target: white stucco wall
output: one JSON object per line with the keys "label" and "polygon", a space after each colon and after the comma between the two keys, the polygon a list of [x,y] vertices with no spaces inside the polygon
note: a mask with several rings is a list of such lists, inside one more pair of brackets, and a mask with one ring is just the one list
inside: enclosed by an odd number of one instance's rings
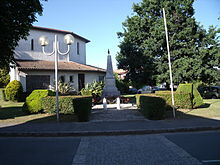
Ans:
{"label": "white stucco wall", "polygon": [[[30,30],[29,35],[26,40],[23,39],[18,42],[18,46],[15,49],[15,59],[30,60],[41,60],[54,61],[54,55],[50,56],[47,56],[42,53],[42,48],[38,42],[39,37],[43,35],[49,38],[49,45],[45,46],[45,51],[49,53],[52,52],[53,47],[54,35],[56,34],[58,37],[59,45],[61,53],[62,52],[66,52],[67,48],[67,47],[66,43],[65,45],[63,39],[65,35],[64,33],[54,32],[50,31],[46,31],[34,29]],[[79,38],[75,38],[75,42],[71,45],[71,47],[69,55],[63,56],[60,55],[59,58],[60,61],[69,61],[67,60],[73,61],[84,64],[86,64],[86,43]],[[80,47],[80,53],[78,56],[77,51],[77,42],[79,43]],[[31,50],[31,42],[32,38],[34,41],[34,50]]]}
{"label": "white stucco wall", "polygon": [[[69,82],[70,80],[70,76],[73,76],[73,83],[70,84],[73,86],[74,90],[75,88],[78,92],[78,74],[85,74],[85,86],[88,83],[92,83],[94,81],[99,81],[99,76],[105,76],[105,73],[89,72],[70,72],[59,71],[58,77],[63,76],[65,77],[65,82]],[[54,71],[27,71],[23,72],[18,70],[16,80],[19,80],[23,87],[25,93],[26,91],[26,76],[29,75],[49,75],[50,77],[50,85],[54,86]],[[11,71],[11,75],[13,72],[11,69]],[[14,77],[13,76],[13,75],[10,76]]]}

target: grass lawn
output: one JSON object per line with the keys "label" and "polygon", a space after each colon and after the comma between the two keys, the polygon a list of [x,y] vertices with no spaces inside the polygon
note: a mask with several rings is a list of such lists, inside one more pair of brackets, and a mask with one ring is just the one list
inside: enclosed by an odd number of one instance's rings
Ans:
{"label": "grass lawn", "polygon": [[[44,114],[46,113],[40,114],[29,114],[25,112],[22,111],[22,107],[24,103],[22,102],[16,103],[18,102],[11,102],[1,101],[0,99],[0,107],[1,105],[0,112],[0,123],[16,123],[35,122],[55,122],[56,120],[56,114]],[[74,114],[66,115],[60,114],[60,122],[70,122],[77,121],[77,119],[75,115]]]}
{"label": "grass lawn", "polygon": [[[204,105],[201,106],[201,107],[194,109],[178,109],[176,113],[177,118],[188,118],[197,116],[207,118],[211,118],[215,119],[216,118],[220,119],[220,99],[204,99]],[[173,113],[169,112],[168,111],[167,118],[171,118]]]}

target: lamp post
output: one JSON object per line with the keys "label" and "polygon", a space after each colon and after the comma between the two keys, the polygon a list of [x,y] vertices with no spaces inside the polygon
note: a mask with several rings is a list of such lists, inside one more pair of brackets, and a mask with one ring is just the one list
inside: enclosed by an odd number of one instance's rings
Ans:
{"label": "lamp post", "polygon": [[170,77],[170,82],[171,92],[172,100],[173,116],[175,120],[175,107],[174,109],[175,104],[174,97],[173,86],[172,71],[170,56],[169,44],[168,35],[167,25],[166,20],[165,10],[163,7],[162,11],[163,9],[164,24],[165,28],[166,40],[167,44],[168,60],[169,69]]}
{"label": "lamp post", "polygon": [[59,44],[58,40],[57,35],[55,35],[55,39],[53,43],[53,51],[50,53],[46,53],[45,50],[45,45],[46,47],[49,43],[49,41],[47,37],[43,36],[42,35],[39,39],[39,43],[42,47],[42,50],[44,54],[50,56],[54,54],[55,60],[55,82],[56,98],[56,108],[57,122],[59,122],[59,106],[58,89],[58,57],[59,53],[61,55],[67,55],[70,51],[70,46],[74,41],[74,37],[70,34],[68,34],[64,36],[64,42],[67,46],[68,44],[68,50],[64,53],[60,52],[59,48]]}

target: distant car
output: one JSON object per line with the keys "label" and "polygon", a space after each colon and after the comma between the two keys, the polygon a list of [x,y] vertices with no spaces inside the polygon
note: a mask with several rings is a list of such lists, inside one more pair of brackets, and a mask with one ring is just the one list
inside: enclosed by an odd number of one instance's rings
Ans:
{"label": "distant car", "polygon": [[199,87],[198,90],[203,98],[210,99],[215,99],[220,98],[220,86],[206,86],[202,87]]}
{"label": "distant car", "polygon": [[129,94],[137,94],[138,92],[139,91],[135,88],[129,88]]}
{"label": "distant car", "polygon": [[138,90],[138,94],[154,93],[152,92],[154,92],[152,87],[150,86],[146,86],[142,87],[142,88]]}

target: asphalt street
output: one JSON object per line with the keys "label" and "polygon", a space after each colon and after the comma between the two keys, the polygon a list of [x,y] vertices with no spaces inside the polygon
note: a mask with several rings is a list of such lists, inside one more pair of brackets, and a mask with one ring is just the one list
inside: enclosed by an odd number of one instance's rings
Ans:
{"label": "asphalt street", "polygon": [[209,131],[211,132],[176,133],[162,134],[140,135],[107,136],[72,137],[0,137],[0,164],[5,165],[47,165],[51,164],[56,165],[77,165],[81,164],[92,165],[137,165],[197,165],[201,164],[208,165],[215,165],[220,164],[220,131]]}
{"label": "asphalt street", "polygon": [[171,141],[176,144],[194,157],[201,161],[204,165],[220,165],[220,131],[206,131],[208,132],[204,132],[184,133],[179,133],[169,134],[164,137],[168,138]]}
{"label": "asphalt street", "polygon": [[80,138],[72,138],[66,137],[64,138],[50,137],[44,138],[46,137],[37,137],[33,138],[27,137],[11,137],[9,138],[0,138],[0,164],[3,165],[70,165],[78,147],[80,140]]}

